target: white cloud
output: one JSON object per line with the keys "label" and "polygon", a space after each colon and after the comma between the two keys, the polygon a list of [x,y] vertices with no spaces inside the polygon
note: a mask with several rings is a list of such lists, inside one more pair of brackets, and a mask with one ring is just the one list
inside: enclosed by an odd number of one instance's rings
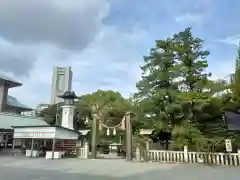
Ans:
{"label": "white cloud", "polygon": [[218,40],[216,41],[219,42],[220,42],[231,45],[235,45],[238,46],[240,42],[240,34],[237,35],[228,37]]}
{"label": "white cloud", "polygon": [[222,61],[217,64],[217,69],[214,65],[214,67],[210,67],[208,68],[209,72],[213,72],[212,77],[212,79],[216,80],[219,79],[224,79],[228,81],[230,77],[231,73],[234,73],[235,67],[235,61],[231,61],[227,60],[226,61]]}
{"label": "white cloud", "polygon": [[65,53],[53,46],[38,46],[38,51],[37,51],[38,58],[30,72],[30,77],[21,77],[11,76],[25,84],[21,87],[12,89],[10,93],[21,101],[29,105],[35,106],[38,103],[48,103],[50,100],[52,69],[52,65],[67,66],[71,65],[73,69],[73,90],[78,94],[82,94],[92,92],[98,89],[108,90],[110,89],[120,91],[125,96],[130,95],[135,89],[135,84],[140,75],[140,67],[141,54],[138,52],[137,45],[145,40],[146,34],[142,31],[136,31],[130,34],[122,32],[113,27],[105,26],[102,30],[89,45],[89,46],[80,52],[77,52],[67,55],[65,61],[59,61],[59,56],[56,52],[64,55]]}
{"label": "white cloud", "polygon": [[[12,89],[10,93],[16,97],[22,102],[33,107],[38,103],[46,103],[50,102],[52,70],[52,65],[67,66],[71,65],[73,69],[73,89],[77,94],[93,92],[99,89],[111,89],[119,91],[126,96],[135,91],[135,84],[140,76],[140,70],[139,66],[142,62],[142,46],[147,51],[153,44],[155,38],[163,38],[161,28],[149,33],[149,26],[138,26],[138,28],[134,28],[137,23],[144,24],[141,17],[146,15],[141,8],[137,9],[138,13],[134,14],[133,10],[127,10],[135,17],[127,19],[115,18],[122,22],[132,20],[131,27],[117,29],[115,26],[117,23],[113,17],[111,25],[106,25],[105,21],[108,16],[111,9],[109,2],[117,0],[40,0],[23,0],[19,1],[9,0],[0,0],[0,42],[1,64],[0,71],[7,72],[10,76],[23,83],[22,87]],[[195,23],[203,20],[199,11],[199,7],[210,7],[207,0],[202,0],[189,3],[189,0],[185,0],[178,4],[172,1],[170,3],[169,10],[164,4],[165,12],[163,18],[169,11],[171,19],[174,5],[174,10],[181,9],[172,15],[182,14],[175,20],[180,23]],[[146,10],[148,7],[157,7],[154,16],[159,21],[159,6],[153,5],[147,3],[139,6]],[[125,0],[127,7],[121,7],[124,11],[136,3]],[[155,27],[158,22],[153,22],[146,18],[148,23]],[[183,12],[191,12],[192,7],[196,9],[195,13],[181,14]],[[170,29],[166,32],[175,31],[174,29]],[[189,8],[183,11],[186,5]],[[146,31],[139,29],[141,28],[146,29]],[[115,9],[119,10],[117,5]],[[165,4],[165,1],[160,1]]]}
{"label": "white cloud", "polygon": [[62,48],[75,49],[80,49],[85,48],[88,44],[101,29],[103,19],[107,16],[109,9],[109,3],[105,0],[90,0],[86,1],[82,0],[71,0],[67,1],[61,0],[23,0],[19,1],[9,0],[1,0],[0,5],[0,33],[3,38],[14,43],[29,44],[53,44]]}
{"label": "white cloud", "polygon": [[[1,64],[6,63],[6,66],[1,66],[0,70],[6,73],[18,81],[23,83],[22,87],[10,89],[10,94],[18,98],[21,102],[33,107],[39,103],[46,103],[50,102],[52,70],[53,65],[64,66],[72,66],[73,72],[73,90],[78,94],[93,92],[99,89],[111,89],[119,91],[125,96],[130,94],[135,88],[136,81],[139,77],[141,55],[138,51],[137,45],[144,43],[146,35],[144,31],[136,29],[129,33],[120,31],[113,26],[104,25],[103,22],[108,13],[109,5],[107,0],[92,0],[88,1],[80,0],[73,0],[69,1],[59,0],[45,0],[41,1],[29,0],[24,0],[19,3],[14,3],[11,1],[4,0],[0,2],[0,37],[5,40],[0,41],[0,52],[5,52],[7,58],[0,59]],[[19,57],[10,62],[12,55]],[[48,17],[43,11],[50,15],[54,15],[54,17]],[[72,48],[71,44],[80,48]],[[25,58],[30,56],[29,60]],[[1,26],[5,24],[5,28]],[[41,32],[38,28],[37,27],[41,28]],[[21,66],[23,67],[20,72]]]}
{"label": "white cloud", "polygon": [[177,22],[183,25],[194,25],[196,24],[201,25],[203,22],[204,18],[204,14],[197,14],[187,13],[176,17],[175,20]]}
{"label": "white cloud", "polygon": [[217,1],[213,0],[201,0],[193,1],[185,0],[180,0],[176,6],[176,2],[172,1],[173,2],[175,3],[175,6],[173,5],[178,10],[179,8],[180,12],[176,11],[177,12],[177,16],[175,16],[175,21],[182,25],[187,26],[191,26],[195,25],[198,26],[202,26],[203,24],[204,23],[211,20],[213,15],[215,5],[216,6]]}

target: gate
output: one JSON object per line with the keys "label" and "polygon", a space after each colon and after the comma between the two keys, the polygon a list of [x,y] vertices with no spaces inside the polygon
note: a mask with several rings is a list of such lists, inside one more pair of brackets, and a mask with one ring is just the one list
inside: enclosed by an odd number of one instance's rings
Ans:
{"label": "gate", "polygon": [[[101,158],[116,159],[121,159],[121,156],[126,157],[127,162],[132,160],[132,129],[130,117],[130,113],[126,113],[120,123],[114,126],[109,126],[105,124],[104,123],[101,117],[101,114],[98,110],[93,116],[92,135],[91,148],[90,146],[91,151],[90,156],[93,159]],[[126,138],[126,139],[123,144],[121,141],[119,143],[115,142],[109,142],[103,143],[98,141],[99,139],[99,132],[103,132],[104,128],[107,136],[112,135],[117,135],[117,129],[124,131]]]}

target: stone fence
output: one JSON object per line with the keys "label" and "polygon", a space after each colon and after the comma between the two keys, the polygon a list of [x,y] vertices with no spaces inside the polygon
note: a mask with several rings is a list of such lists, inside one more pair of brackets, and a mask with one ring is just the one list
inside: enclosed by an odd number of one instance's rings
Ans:
{"label": "stone fence", "polygon": [[185,146],[183,151],[175,151],[155,150],[141,150],[137,148],[135,153],[136,161],[141,162],[149,162],[170,163],[198,163],[212,165],[233,166],[239,166],[240,164],[240,150],[236,153],[216,153],[196,152],[192,152],[188,151],[187,147]]}

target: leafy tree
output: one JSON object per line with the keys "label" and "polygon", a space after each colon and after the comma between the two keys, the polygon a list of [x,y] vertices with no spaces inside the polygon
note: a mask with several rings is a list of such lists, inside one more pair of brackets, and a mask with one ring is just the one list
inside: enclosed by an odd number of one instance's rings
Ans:
{"label": "leafy tree", "polygon": [[53,125],[58,125],[62,122],[60,122],[61,118],[61,108],[62,104],[60,103],[58,104],[56,104],[48,106],[49,107],[40,112],[39,116],[42,117],[44,117],[44,119],[48,124]]}
{"label": "leafy tree", "polygon": [[240,46],[239,46],[237,51],[237,55],[235,63],[235,71],[233,75],[232,73],[231,79],[231,83],[229,87],[229,93],[225,95],[226,104],[225,109],[226,110],[232,111],[237,113],[240,108]]}
{"label": "leafy tree", "polygon": [[173,39],[174,49],[178,63],[177,67],[178,66],[180,70],[180,75],[179,86],[181,89],[180,97],[181,103],[185,109],[184,111],[185,116],[188,121],[184,123],[183,127],[187,127],[186,130],[188,130],[191,137],[187,137],[189,144],[195,145],[201,143],[206,143],[213,142],[213,139],[218,137],[221,134],[222,138],[226,135],[221,132],[219,134],[221,128],[223,131],[222,110],[222,104],[219,98],[213,96],[217,93],[225,90],[226,86],[225,82],[221,81],[213,81],[208,78],[212,75],[209,73],[207,73],[206,69],[208,66],[207,59],[206,59],[209,54],[209,51],[203,50],[203,41],[199,38],[193,36],[190,28],[184,29],[184,31],[174,35]]}
{"label": "leafy tree", "polygon": [[94,93],[84,95],[78,98],[80,99],[76,105],[77,112],[78,110],[82,117],[83,116],[91,118],[91,114],[92,108],[96,105],[102,110],[100,110],[102,115],[107,122],[111,124],[115,124],[121,121],[122,118],[126,112],[131,111],[132,106],[131,102],[124,98],[123,98],[119,92],[109,91],[103,91],[99,90]]}
{"label": "leafy tree", "polygon": [[[176,34],[172,37],[165,40],[160,40],[156,41],[156,47],[151,51],[150,56],[144,58],[145,64],[141,68],[143,72],[142,80],[137,83],[138,92],[134,97],[135,99],[141,107],[146,122],[154,121],[155,131],[158,136],[160,132],[172,132],[175,143],[178,147],[189,144],[189,146],[193,145],[195,147],[200,144],[210,142],[206,134],[210,135],[209,125],[215,123],[219,125],[218,119],[221,119],[221,107],[218,111],[217,108],[221,106],[218,100],[219,99],[212,96],[225,88],[224,83],[217,81],[213,81],[209,80],[210,74],[205,71],[208,65],[206,58],[209,54],[209,52],[202,49],[203,40],[202,40],[193,36],[189,27],[183,31]],[[215,113],[211,113],[214,109]],[[207,133],[205,130],[209,128]]]}
{"label": "leafy tree", "polygon": [[[90,94],[86,94],[79,97],[78,100],[75,104],[76,110],[75,108],[74,121],[74,126],[76,129],[80,129],[91,128],[92,120],[92,109],[95,105],[96,104],[100,107],[102,116],[105,123],[109,125],[109,126],[118,124],[121,121],[124,114],[129,111],[132,111],[132,106],[131,101],[127,100],[128,99],[123,98],[119,92],[99,90],[95,92]],[[57,105],[53,105],[46,109],[40,113],[40,116],[45,118],[46,121],[50,124],[56,124],[60,125],[61,122],[56,122],[56,115],[59,115],[59,120],[61,120],[61,108],[60,108],[62,104]],[[89,120],[87,126],[85,122],[87,118]],[[102,108],[100,106],[104,105]]]}
{"label": "leafy tree", "polygon": [[[172,39],[170,38],[166,40],[160,40],[156,41],[156,47],[151,50],[149,56],[144,57],[145,64],[141,67],[142,71],[142,79],[137,83],[137,87],[139,92],[134,95],[136,101],[139,101],[139,105],[142,111],[145,121],[148,125],[153,123],[153,127],[156,135],[160,133],[162,134],[169,132],[172,126],[179,123],[183,117],[182,108],[178,101],[178,97],[177,96],[179,92],[177,83],[175,81],[179,73],[177,72],[175,55],[173,49]],[[169,138],[161,140],[165,140],[167,146]]]}
{"label": "leafy tree", "polygon": [[[237,54],[235,62],[235,71],[232,75],[231,73],[231,83],[230,83],[228,91],[222,96],[223,106],[224,104],[224,110],[236,113],[234,118],[236,118],[239,116],[240,110],[239,111],[240,107],[240,44],[239,44],[237,52]],[[228,136],[231,137],[232,137],[233,142],[233,146],[234,145],[239,147],[237,147],[239,150],[240,138],[239,132],[235,131],[236,132],[228,132]],[[239,128],[239,124],[237,123],[234,125],[238,127],[236,128]]]}

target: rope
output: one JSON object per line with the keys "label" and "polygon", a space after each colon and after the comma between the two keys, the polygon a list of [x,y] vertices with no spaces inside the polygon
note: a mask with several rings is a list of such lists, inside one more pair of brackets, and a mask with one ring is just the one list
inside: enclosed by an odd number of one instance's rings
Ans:
{"label": "rope", "polygon": [[110,129],[114,129],[120,126],[121,124],[122,126],[122,122],[123,124],[125,120],[125,116],[124,116],[121,122],[118,124],[114,126],[109,126],[101,122],[101,125],[105,128]]}

